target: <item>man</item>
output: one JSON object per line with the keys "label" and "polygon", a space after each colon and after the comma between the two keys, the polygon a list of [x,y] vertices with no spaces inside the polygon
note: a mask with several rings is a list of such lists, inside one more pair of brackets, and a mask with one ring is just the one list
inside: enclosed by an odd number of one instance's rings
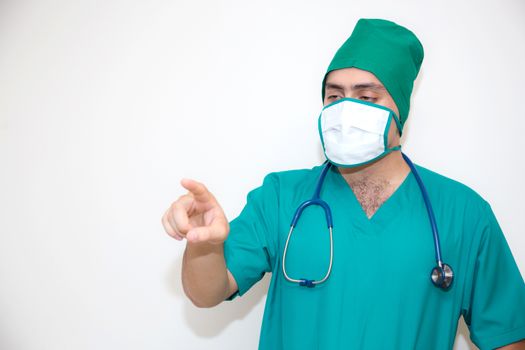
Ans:
{"label": "man", "polygon": [[[187,239],[182,275],[184,290],[196,306],[209,307],[243,294],[267,272],[272,272],[260,338],[260,349],[452,349],[459,316],[463,316],[470,329],[472,341],[482,349],[525,349],[525,285],[489,204],[468,187],[418,166],[413,168],[400,151],[400,138],[409,110],[412,88],[423,59],[423,46],[411,31],[390,21],[361,19],[357,24],[351,36],[337,52],[323,80],[324,108],[319,119],[319,131],[328,163],[311,169],[274,173],[265,178],[263,185],[249,194],[247,204],[240,216],[229,224],[218,202],[203,184],[183,179],[182,184],[189,192],[172,204],[162,219],[166,231],[176,239]],[[433,216],[440,235],[431,231],[429,223]]]}

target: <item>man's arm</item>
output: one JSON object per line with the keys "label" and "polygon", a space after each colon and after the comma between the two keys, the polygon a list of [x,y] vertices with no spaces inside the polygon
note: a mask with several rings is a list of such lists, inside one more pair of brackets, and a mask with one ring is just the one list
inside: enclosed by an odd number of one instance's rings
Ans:
{"label": "man's arm", "polygon": [[497,349],[499,350],[525,350],[525,339],[499,348]]}
{"label": "man's arm", "polygon": [[188,242],[184,253],[182,269],[182,281],[184,290],[189,299],[198,307],[212,307],[217,305],[236,292],[238,288],[237,284],[231,273],[227,270],[224,258],[224,253],[223,244],[196,243],[196,244]]}
{"label": "man's arm", "polygon": [[229,225],[222,209],[213,195],[208,191],[204,185],[192,180],[182,180],[181,184],[190,192],[181,197],[171,205],[162,218],[162,224],[169,235],[178,240],[186,238],[187,243],[183,258],[182,273],[182,282],[185,293],[194,304],[199,307],[211,307],[218,304],[237,291],[238,287],[231,273],[227,270],[224,255],[224,244],[229,232]]}

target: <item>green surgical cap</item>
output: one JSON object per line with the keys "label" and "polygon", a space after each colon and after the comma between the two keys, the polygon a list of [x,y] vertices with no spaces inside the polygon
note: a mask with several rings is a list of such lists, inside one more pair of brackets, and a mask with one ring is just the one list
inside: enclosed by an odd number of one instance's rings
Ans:
{"label": "green surgical cap", "polygon": [[338,69],[355,67],[373,73],[380,80],[394,100],[399,111],[399,117],[402,129],[408,116],[410,105],[410,98],[413,88],[413,83],[416,78],[423,60],[424,55],[423,46],[415,35],[409,30],[390,21],[378,19],[359,19],[351,35],[336,53],[329,66],[323,80],[322,93],[323,101],[325,94],[325,83],[328,73]]}

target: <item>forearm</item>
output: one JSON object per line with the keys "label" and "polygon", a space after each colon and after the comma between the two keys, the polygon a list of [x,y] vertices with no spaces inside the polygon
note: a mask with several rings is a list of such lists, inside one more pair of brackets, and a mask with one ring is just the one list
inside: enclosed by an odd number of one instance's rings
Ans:
{"label": "forearm", "polygon": [[194,304],[199,307],[211,307],[218,304],[227,298],[231,292],[232,293],[224,257],[224,244],[195,243],[187,243],[183,258],[182,271],[182,282],[185,293]]}
{"label": "forearm", "polygon": [[517,342],[506,346],[498,348],[498,350],[525,350],[525,340],[522,340]]}

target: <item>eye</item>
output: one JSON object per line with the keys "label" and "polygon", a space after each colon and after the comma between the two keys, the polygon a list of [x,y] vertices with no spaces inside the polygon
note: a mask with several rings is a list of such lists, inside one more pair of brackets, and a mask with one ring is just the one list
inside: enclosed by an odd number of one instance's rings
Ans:
{"label": "eye", "polygon": [[360,100],[366,101],[374,103],[376,100],[377,102],[377,98],[376,98],[369,96],[364,95],[359,97]]}
{"label": "eye", "polygon": [[338,95],[330,95],[326,97],[328,98],[326,99],[331,100],[336,100],[342,98]]}

